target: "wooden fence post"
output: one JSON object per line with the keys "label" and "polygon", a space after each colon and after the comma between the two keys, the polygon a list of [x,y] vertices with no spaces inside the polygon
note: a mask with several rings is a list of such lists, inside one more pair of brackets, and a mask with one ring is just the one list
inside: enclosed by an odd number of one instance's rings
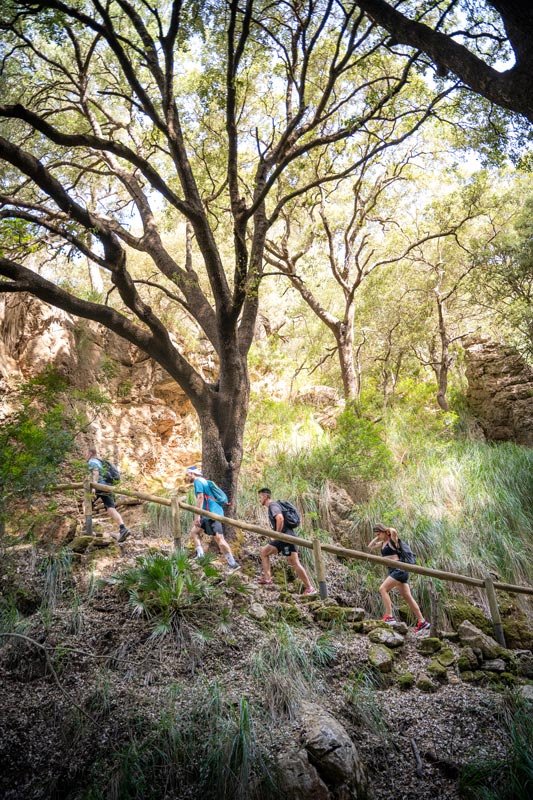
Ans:
{"label": "wooden fence post", "polygon": [[430,612],[430,637],[439,637],[439,616],[438,595],[434,584],[431,579],[429,582]]}
{"label": "wooden fence post", "polygon": [[315,565],[315,571],[319,586],[320,599],[327,599],[328,593],[325,572],[325,568],[320,540],[317,538],[313,538],[313,549]]}
{"label": "wooden fence post", "polygon": [[83,485],[84,491],[84,499],[83,503],[84,507],[85,523],[85,531],[86,535],[93,535],[92,514],[92,499],[91,480],[88,476],[84,481]]}
{"label": "wooden fence post", "polygon": [[502,647],[506,647],[506,643],[498,604],[492,576],[489,574],[485,574],[485,587],[488,599],[491,616],[492,620],[495,639]]}
{"label": "wooden fence post", "polygon": [[178,495],[173,495],[171,498],[171,516],[174,550],[180,550],[182,547],[182,538],[181,523],[179,503]]}

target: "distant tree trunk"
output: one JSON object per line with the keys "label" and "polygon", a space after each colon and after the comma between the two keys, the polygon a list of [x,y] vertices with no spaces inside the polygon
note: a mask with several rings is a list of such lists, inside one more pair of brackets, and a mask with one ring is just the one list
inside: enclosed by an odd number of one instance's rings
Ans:
{"label": "distant tree trunk", "polygon": [[434,369],[437,380],[437,402],[440,408],[444,411],[449,411],[449,406],[446,395],[447,395],[448,378],[449,370],[453,361],[449,351],[449,339],[446,326],[445,313],[445,302],[437,291],[436,296],[439,324],[440,352],[440,357],[434,363]]}
{"label": "distant tree trunk", "polygon": [[335,332],[338,348],[338,354],[342,378],[344,397],[347,400],[354,400],[358,399],[360,392],[360,382],[355,367],[354,332],[353,326],[354,318],[354,311],[350,310],[345,319],[336,326]]}

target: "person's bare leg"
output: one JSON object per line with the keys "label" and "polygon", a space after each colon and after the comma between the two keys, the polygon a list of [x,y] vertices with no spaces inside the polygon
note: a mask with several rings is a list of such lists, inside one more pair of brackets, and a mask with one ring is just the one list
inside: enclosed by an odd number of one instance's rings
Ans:
{"label": "person's bare leg", "polygon": [[108,509],[107,507],[107,512],[110,517],[117,522],[119,526],[125,525],[124,524],[123,519],[117,509],[113,507],[109,507]]}
{"label": "person's bare leg", "polygon": [[392,602],[389,593],[393,588],[399,588],[402,584],[389,576],[384,581],[379,588],[379,590],[384,606],[384,614],[387,616],[393,616],[392,611]]}
{"label": "person's bare leg", "polygon": [[293,552],[287,558],[288,562],[295,572],[298,578],[303,582],[306,589],[312,589],[313,587],[308,575],[305,569],[301,564],[299,560],[298,554]]}
{"label": "person's bare leg", "polygon": [[237,566],[237,562],[236,562],[230,547],[223,534],[215,534],[214,538],[218,546],[219,550],[225,557],[229,565],[233,568]]}
{"label": "person's bare leg", "polygon": [[277,550],[275,546],[269,545],[264,545],[260,550],[260,554],[262,566],[262,573],[265,580],[271,580],[272,578],[271,573],[270,556],[276,554]]}
{"label": "person's bare leg", "polygon": [[408,584],[401,584],[398,588],[400,593],[407,603],[410,608],[416,616],[418,622],[419,622],[425,619],[417,603],[413,597],[410,588]]}
{"label": "person's bare leg", "polygon": [[200,526],[193,525],[190,531],[190,536],[194,544],[197,555],[200,556],[204,554],[201,537],[202,529]]}

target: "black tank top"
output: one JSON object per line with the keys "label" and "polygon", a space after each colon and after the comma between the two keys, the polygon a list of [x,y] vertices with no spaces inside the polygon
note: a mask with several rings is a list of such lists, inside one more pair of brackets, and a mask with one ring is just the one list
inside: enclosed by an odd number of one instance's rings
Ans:
{"label": "black tank top", "polygon": [[381,554],[383,557],[387,557],[391,556],[398,555],[398,551],[388,542],[387,542],[382,546],[381,550]]}

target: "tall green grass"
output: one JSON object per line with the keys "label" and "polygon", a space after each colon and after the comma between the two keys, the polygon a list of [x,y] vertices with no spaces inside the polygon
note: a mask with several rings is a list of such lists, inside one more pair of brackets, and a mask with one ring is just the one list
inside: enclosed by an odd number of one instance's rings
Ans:
{"label": "tall green grass", "polygon": [[327,497],[329,484],[335,483],[346,488],[354,499],[353,515],[354,532],[363,535],[372,523],[379,520],[396,527],[417,553],[420,564],[452,571],[481,575],[487,570],[495,571],[504,581],[521,583],[533,581],[533,560],[530,556],[530,544],[533,534],[533,449],[511,443],[491,444],[464,438],[458,414],[438,412],[426,386],[420,388],[405,385],[405,395],[371,425],[368,418],[374,406],[348,407],[340,416],[335,433],[325,432],[299,447],[289,446],[271,431],[270,447],[271,457],[257,481],[270,485],[277,497],[293,499],[304,512],[303,531],[315,535],[328,525]]}
{"label": "tall green grass", "polygon": [[93,772],[94,776],[83,796],[84,800],[156,800],[165,797],[201,797],[207,800],[273,800],[279,796],[275,768],[265,748],[256,735],[255,720],[256,709],[252,708],[247,698],[241,697],[235,702],[224,695],[218,683],[214,682],[186,691],[174,687],[173,696],[158,720],[134,722],[128,733],[129,743],[114,754],[111,765],[99,764]]}
{"label": "tall green grass", "polygon": [[481,574],[488,569],[494,570],[503,580],[521,582],[532,581],[533,572],[530,548],[533,532],[533,450],[510,443],[493,445],[477,442],[450,442],[446,448],[420,454],[392,478],[382,484],[372,500],[356,509],[359,522],[380,520],[397,528],[404,539],[408,540],[423,564],[453,571]]}
{"label": "tall green grass", "polygon": [[501,734],[506,746],[507,751],[504,757],[479,759],[471,762],[463,767],[459,779],[459,795],[467,800],[529,800],[533,795],[533,726],[531,722],[531,708],[524,699],[511,694],[506,700],[501,715]]}

